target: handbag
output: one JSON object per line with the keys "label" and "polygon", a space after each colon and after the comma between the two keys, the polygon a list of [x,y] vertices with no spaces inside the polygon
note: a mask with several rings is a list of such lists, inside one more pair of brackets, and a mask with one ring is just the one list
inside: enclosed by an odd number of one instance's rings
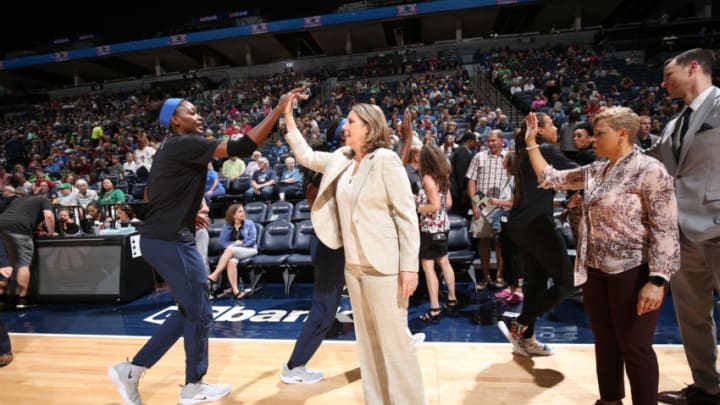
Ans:
{"label": "handbag", "polygon": [[442,245],[447,243],[447,235],[443,232],[439,232],[435,233],[431,233],[431,245],[434,246]]}

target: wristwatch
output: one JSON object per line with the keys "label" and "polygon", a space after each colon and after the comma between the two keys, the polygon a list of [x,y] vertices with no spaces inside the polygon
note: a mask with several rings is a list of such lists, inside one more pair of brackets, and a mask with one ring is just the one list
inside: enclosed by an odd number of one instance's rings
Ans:
{"label": "wristwatch", "polygon": [[660,276],[654,275],[656,276],[650,276],[649,278],[649,282],[657,286],[664,286],[667,281],[667,280]]}

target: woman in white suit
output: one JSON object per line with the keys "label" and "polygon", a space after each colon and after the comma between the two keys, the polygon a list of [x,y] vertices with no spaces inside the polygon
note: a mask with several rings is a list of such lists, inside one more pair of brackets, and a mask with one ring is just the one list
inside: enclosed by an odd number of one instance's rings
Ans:
{"label": "woman in white suit", "polygon": [[316,235],[327,246],[334,249],[344,246],[346,261],[345,278],[352,304],[358,350],[365,400],[369,404],[426,404],[419,362],[407,325],[408,298],[418,286],[419,229],[413,196],[405,170],[397,154],[389,149],[390,133],[384,114],[378,106],[367,104],[354,104],[343,129],[346,136],[346,145],[332,153],[313,151],[301,135],[294,120],[292,108],[285,108],[287,139],[300,165],[324,174],[311,214]]}

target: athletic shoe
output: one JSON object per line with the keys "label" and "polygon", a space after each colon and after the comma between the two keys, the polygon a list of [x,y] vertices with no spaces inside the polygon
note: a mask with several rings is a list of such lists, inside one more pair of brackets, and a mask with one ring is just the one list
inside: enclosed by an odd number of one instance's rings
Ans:
{"label": "athletic shoe", "polygon": [[139,379],[144,373],[146,368],[140,366],[134,365],[129,362],[122,362],[108,369],[108,376],[117,388],[124,402],[128,405],[141,405],[141,401],[138,390]]}
{"label": "athletic shoe", "polygon": [[16,309],[28,309],[36,307],[36,306],[37,305],[30,301],[25,297],[18,297],[16,305]]}
{"label": "athletic shoe", "polygon": [[536,340],[534,336],[523,340],[523,347],[528,356],[549,356],[554,354],[553,350],[546,344],[544,344]]}
{"label": "athletic shoe", "polygon": [[287,364],[284,364],[282,370],[281,381],[287,384],[313,384],[323,379],[323,373],[319,371],[309,369],[304,366],[299,366],[292,369],[287,368]]}
{"label": "athletic shoe", "polygon": [[511,296],[513,294],[509,288],[507,288],[495,293],[495,297],[500,300],[505,300]]}
{"label": "athletic shoe", "polygon": [[231,386],[227,384],[209,384],[201,381],[196,383],[189,383],[184,386],[181,391],[181,397],[179,401],[179,405],[189,405],[216,401],[221,398],[229,394],[231,390]]}
{"label": "athletic shoe", "polygon": [[416,333],[412,335],[413,344],[416,348],[418,346],[424,342],[426,338],[426,334],[421,332],[420,333]]}
{"label": "athletic shoe", "polygon": [[9,352],[2,355],[0,355],[0,367],[4,367],[10,364],[13,360],[13,356],[12,352]]}
{"label": "athletic shoe", "polygon": [[497,325],[500,330],[512,345],[513,353],[525,356],[529,355],[524,348],[523,333],[528,327],[518,323],[515,318],[508,320],[500,320]]}

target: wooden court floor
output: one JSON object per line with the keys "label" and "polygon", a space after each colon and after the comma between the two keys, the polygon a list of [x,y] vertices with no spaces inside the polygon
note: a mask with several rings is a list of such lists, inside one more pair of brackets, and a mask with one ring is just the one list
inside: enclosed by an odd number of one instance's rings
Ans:
{"label": "wooden court floor", "polygon": [[[510,354],[510,344],[456,343],[427,342],[418,347],[427,399],[430,404],[574,404],[593,404],[597,397],[592,345],[555,345],[556,356],[531,359]],[[11,365],[0,369],[0,404],[121,404],[120,397],[107,377],[108,367],[133,355],[147,339],[134,337],[72,336],[13,334],[11,338],[16,359]],[[325,371],[325,380],[313,385],[286,385],[280,382],[280,366],[286,361],[293,347],[294,341],[261,340],[210,339],[210,366],[206,381],[232,384],[234,391],[219,404],[363,404],[363,398],[355,342],[325,341],[308,366]],[[181,340],[166,356],[141,379],[140,388],[143,404],[176,404],[184,377],[184,356]],[[676,389],[691,381],[682,347],[661,345],[655,348],[660,360],[660,389]],[[631,404],[628,387],[626,404]]]}

